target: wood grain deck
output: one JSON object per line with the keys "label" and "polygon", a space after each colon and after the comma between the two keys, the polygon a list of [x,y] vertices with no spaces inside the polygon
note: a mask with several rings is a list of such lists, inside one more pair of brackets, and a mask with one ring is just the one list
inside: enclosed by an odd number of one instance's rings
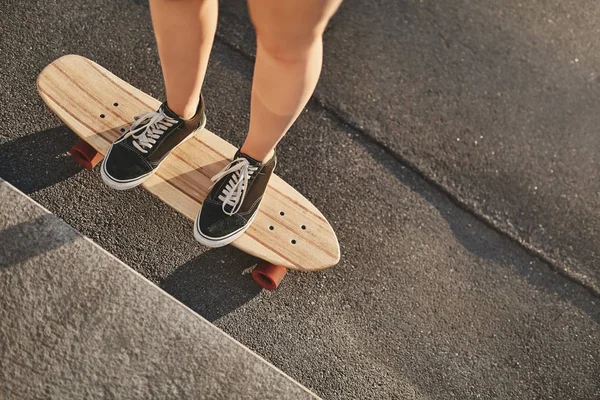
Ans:
{"label": "wood grain deck", "polygon": [[[106,154],[111,144],[133,121],[133,117],[145,111],[154,111],[160,106],[160,102],[132,86],[89,59],[75,55],[66,55],[49,64],[40,74],[37,81],[38,91],[45,102],[65,124],[102,154]],[[338,263],[340,256],[339,246],[335,233],[326,219],[314,205],[277,175],[273,174],[258,214],[250,228],[232,244],[243,251],[274,264],[297,270],[310,271],[325,269]],[[199,209],[212,184],[210,178],[222,169],[236,152],[236,147],[204,128],[198,135],[175,150],[161,165],[157,173],[142,185],[146,189],[185,216],[194,221]]]}

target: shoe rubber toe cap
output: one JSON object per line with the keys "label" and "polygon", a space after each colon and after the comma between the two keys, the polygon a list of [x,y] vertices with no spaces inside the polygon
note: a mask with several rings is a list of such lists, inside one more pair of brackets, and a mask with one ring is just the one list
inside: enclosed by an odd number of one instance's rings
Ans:
{"label": "shoe rubber toe cap", "polygon": [[197,223],[199,231],[205,236],[211,238],[222,238],[235,232],[244,227],[246,221],[240,216],[236,214],[231,216],[224,213],[220,204],[217,204],[207,200],[203,205]]}
{"label": "shoe rubber toe cap", "polygon": [[124,181],[138,178],[152,171],[147,168],[144,168],[145,163],[136,152],[124,146],[113,145],[104,164],[105,172],[111,177],[115,179]]}

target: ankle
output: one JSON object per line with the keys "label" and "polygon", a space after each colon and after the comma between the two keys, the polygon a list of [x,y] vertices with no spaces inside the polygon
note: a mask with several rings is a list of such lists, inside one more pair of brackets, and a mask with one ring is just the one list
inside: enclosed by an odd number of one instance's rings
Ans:
{"label": "ankle", "polygon": [[240,150],[242,154],[243,153],[264,164],[270,160],[274,155],[274,149],[270,149],[268,152],[262,151],[259,149],[255,149],[249,146],[243,145]]}
{"label": "ankle", "polygon": [[172,107],[167,101],[167,106],[176,114],[181,118],[185,120],[192,119],[195,115],[198,105],[199,104],[179,104],[175,103]]}

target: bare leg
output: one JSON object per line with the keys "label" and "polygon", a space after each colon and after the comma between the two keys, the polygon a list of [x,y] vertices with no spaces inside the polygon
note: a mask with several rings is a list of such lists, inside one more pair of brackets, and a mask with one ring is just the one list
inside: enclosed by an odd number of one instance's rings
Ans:
{"label": "bare leg", "polygon": [[253,80],[250,123],[248,135],[242,147],[242,152],[260,161],[266,161],[272,157],[275,147],[299,115],[315,89],[321,71],[323,50],[322,35],[329,20],[343,0],[248,0],[249,10],[257,33],[257,53]]}
{"label": "bare leg", "polygon": [[218,8],[217,0],[150,0],[150,10],[161,62],[169,107],[182,118],[189,119],[194,115],[198,105],[201,88],[203,83],[216,29]]}

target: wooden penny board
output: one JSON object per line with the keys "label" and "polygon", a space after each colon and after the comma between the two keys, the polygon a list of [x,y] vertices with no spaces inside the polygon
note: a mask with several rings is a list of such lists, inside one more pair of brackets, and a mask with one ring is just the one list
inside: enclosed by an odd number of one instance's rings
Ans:
{"label": "wooden penny board", "polygon": [[[146,111],[155,111],[160,105],[159,101],[132,86],[89,59],[75,55],[66,55],[49,64],[39,75],[37,85],[40,95],[45,102],[66,125],[103,155],[107,152],[112,142],[122,134],[121,129],[128,129],[136,115]],[[340,254],[338,241],[332,227],[315,206],[297,191],[276,175],[272,175],[258,214],[250,228],[232,244],[243,251],[274,264],[297,270],[310,271],[324,269],[335,265],[339,260]],[[157,172],[141,186],[193,221],[212,184],[211,178],[229,163],[237,150],[234,146],[205,129],[193,138],[180,146],[163,162]]]}

